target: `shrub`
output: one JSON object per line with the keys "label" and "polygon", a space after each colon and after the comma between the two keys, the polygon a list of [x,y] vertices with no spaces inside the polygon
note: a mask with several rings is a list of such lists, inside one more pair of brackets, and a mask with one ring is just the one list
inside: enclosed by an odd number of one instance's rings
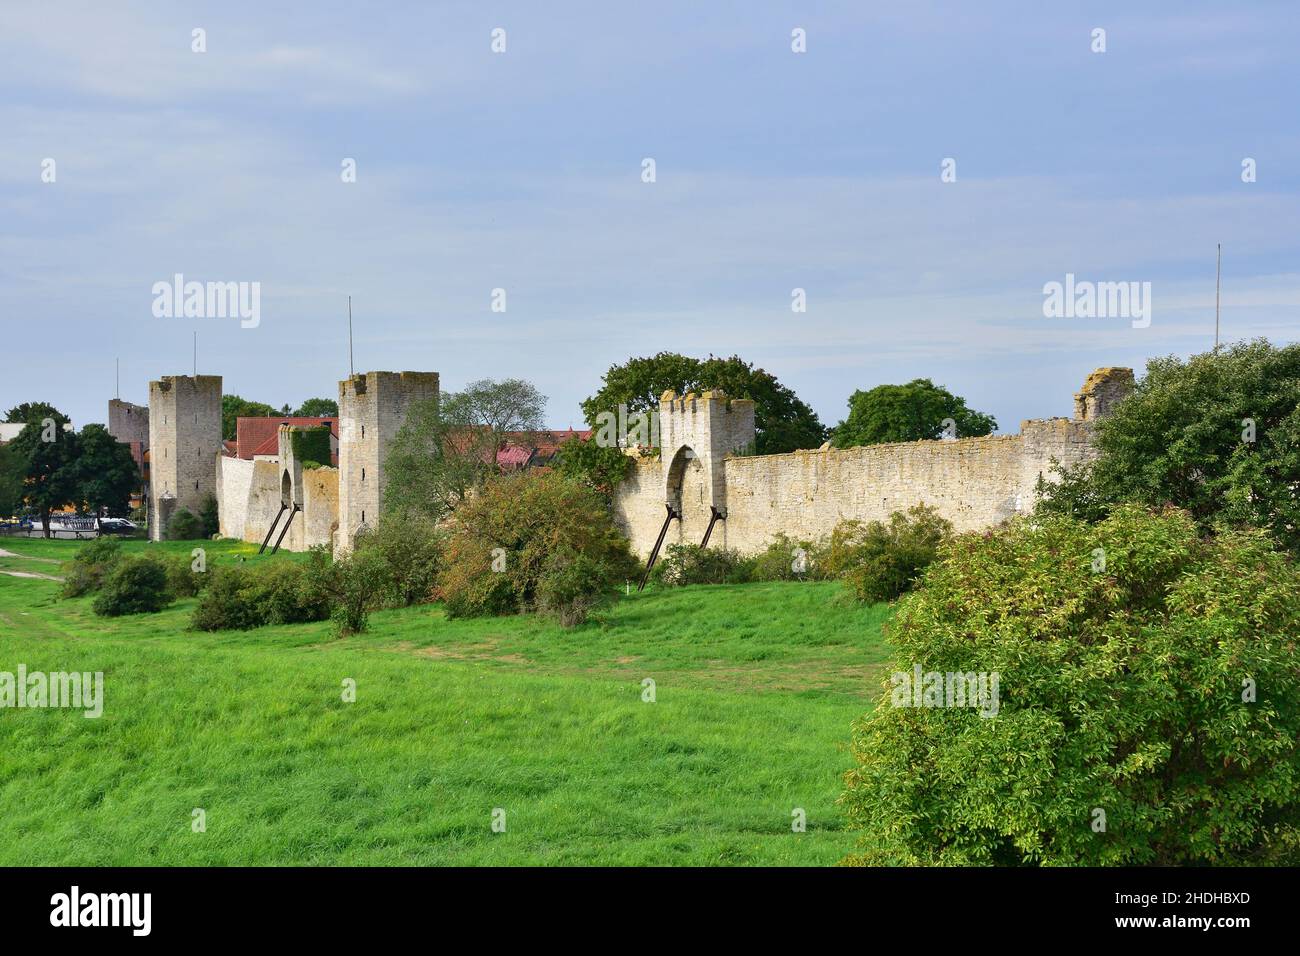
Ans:
{"label": "shrub", "polygon": [[432,601],[443,550],[445,536],[431,519],[414,513],[385,512],[376,527],[363,533],[356,544],[357,550],[373,551],[382,562],[387,580],[386,602],[400,607]]}
{"label": "shrub", "polygon": [[166,539],[171,540],[190,540],[201,539],[205,536],[202,520],[186,508],[180,508],[171,515],[166,527]]}
{"label": "shrub", "polygon": [[207,572],[197,572],[193,570],[193,560],[187,556],[166,563],[168,590],[177,598],[185,598],[197,596],[206,586],[209,580]]}
{"label": "shrub", "polygon": [[258,568],[249,575],[244,595],[263,624],[283,624],[325,620],[331,613],[331,597],[323,586],[320,578],[301,564],[288,562],[274,562]]}
{"label": "shrub", "polygon": [[[887,523],[873,522],[848,532],[840,545],[847,553],[841,557],[848,564],[842,575],[847,586],[858,600],[871,603],[893,600],[908,591],[937,556],[940,546],[951,536],[951,524],[925,505],[917,505],[906,513],[894,512]],[[842,559],[837,555],[832,561],[833,565]]]}
{"label": "shrub", "polygon": [[130,614],[158,612],[174,600],[167,587],[167,571],[165,565],[156,559],[144,557],[122,558],[115,564],[94,601],[92,607],[95,614],[103,616],[117,616]]}
{"label": "shrub", "polygon": [[99,590],[114,567],[122,559],[122,548],[119,540],[109,537],[100,537],[80,546],[72,561],[65,566],[65,578],[62,590],[63,597],[78,597]]}
{"label": "shrub", "polygon": [[740,557],[739,553],[733,549],[717,548],[704,548],[691,544],[671,544],[652,572],[653,579],[658,583],[669,586],[679,586],[703,584],[745,583],[750,577],[751,564]]}
{"label": "shrub", "polygon": [[[916,864],[1172,865],[1300,862],[1300,676],[1295,637],[1300,631],[1300,568],[1259,532],[1234,532],[1203,541],[1191,515],[1173,509],[1158,514],[1125,505],[1095,526],[1065,516],[1013,522],[1005,531],[956,538],[919,588],[900,602],[889,636],[900,668],[874,710],[854,727],[854,762],[841,803],[865,836],[853,863]],[[993,718],[963,707],[907,706],[906,678],[916,673],[986,674],[999,679]]]}
{"label": "shrub", "polygon": [[240,567],[214,568],[205,573],[209,575],[208,584],[202,593],[191,619],[191,626],[196,629],[208,631],[227,630],[246,630],[260,626],[265,623],[265,615],[255,602],[251,587],[251,573]]}
{"label": "shrub", "polygon": [[285,624],[325,620],[331,613],[331,597],[323,577],[309,566],[286,561],[274,561],[252,569],[236,567],[218,568],[197,577],[206,577],[207,583],[191,621],[191,626],[200,630],[245,630],[269,624]]}
{"label": "shrub", "polygon": [[779,532],[765,551],[748,559],[749,569],[748,579],[754,581],[773,581],[817,579],[823,576],[819,560],[820,548],[812,541],[796,541]]}
{"label": "shrub", "polygon": [[369,611],[382,602],[383,594],[392,587],[384,557],[374,550],[357,550],[339,561],[331,561],[326,549],[314,549],[309,574],[315,588],[328,595],[331,602],[331,617],[335,623],[337,633],[341,636],[363,632],[367,628]]}
{"label": "shrub", "polygon": [[217,501],[214,495],[209,495],[204,498],[198,518],[201,530],[201,537],[210,540],[219,533],[219,509]]}
{"label": "shrub", "polygon": [[599,601],[606,588],[599,565],[585,555],[565,552],[552,556],[545,566],[537,585],[536,601],[538,611],[553,615],[563,627],[571,627],[585,622],[590,611]]}
{"label": "shrub", "polygon": [[[562,578],[547,585],[545,601],[559,601],[562,594],[608,595],[636,572],[636,561],[598,493],[586,485],[552,472],[531,471],[494,479],[455,512],[439,588],[451,616],[511,613],[537,609],[543,597],[538,591],[543,578],[552,573]],[[590,575],[590,589],[575,588],[572,577],[579,573]]]}

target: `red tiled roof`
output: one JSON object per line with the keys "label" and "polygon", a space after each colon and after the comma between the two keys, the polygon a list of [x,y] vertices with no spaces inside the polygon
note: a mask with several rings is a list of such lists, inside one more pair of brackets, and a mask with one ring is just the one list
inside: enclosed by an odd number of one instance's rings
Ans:
{"label": "red tiled roof", "polygon": [[[242,459],[251,459],[258,455],[278,455],[278,429],[281,424],[303,427],[315,427],[325,424],[329,424],[333,438],[338,439],[338,419],[334,417],[273,416],[269,417],[237,417],[236,456]],[[337,460],[337,454],[331,456],[333,465]]]}

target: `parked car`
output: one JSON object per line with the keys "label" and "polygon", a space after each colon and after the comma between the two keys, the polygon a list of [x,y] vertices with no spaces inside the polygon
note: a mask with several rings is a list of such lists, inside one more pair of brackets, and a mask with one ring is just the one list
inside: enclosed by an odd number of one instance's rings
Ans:
{"label": "parked car", "polygon": [[132,535],[138,530],[138,526],[130,520],[125,518],[101,518],[99,522],[99,529],[101,534]]}

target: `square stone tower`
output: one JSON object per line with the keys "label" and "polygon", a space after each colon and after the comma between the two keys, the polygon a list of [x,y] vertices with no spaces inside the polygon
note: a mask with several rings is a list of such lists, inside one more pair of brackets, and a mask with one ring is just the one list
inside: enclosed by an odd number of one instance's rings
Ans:
{"label": "square stone tower", "polygon": [[681,491],[688,463],[697,462],[702,471],[708,505],[725,512],[726,498],[725,457],[732,453],[752,448],[755,440],[755,402],[747,399],[730,399],[721,390],[710,390],[698,395],[692,392],[679,399],[672,390],[662,394],[659,411],[665,502],[680,512],[682,508]]}
{"label": "square stone tower", "polygon": [[335,537],[334,550],[337,556],[351,550],[357,534],[365,527],[372,527],[380,515],[386,483],[384,465],[391,447],[413,404],[439,397],[439,374],[434,372],[400,372],[372,371],[339,382],[339,527]]}
{"label": "square stone tower", "polygon": [[216,493],[217,460],[222,448],[222,378],[218,376],[166,376],[149,384],[149,445],[150,449],[149,532],[151,540],[162,540],[167,523],[177,510],[184,508],[197,515],[207,497]]}

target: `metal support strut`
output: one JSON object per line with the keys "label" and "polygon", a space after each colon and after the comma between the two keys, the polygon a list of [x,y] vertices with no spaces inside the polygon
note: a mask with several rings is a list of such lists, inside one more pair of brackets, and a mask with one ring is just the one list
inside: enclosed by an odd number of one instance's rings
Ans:
{"label": "metal support strut", "polygon": [[681,516],[674,509],[671,504],[666,504],[667,514],[638,586],[638,591],[643,591],[651,571],[657,559],[671,521]]}
{"label": "metal support strut", "polygon": [[711,517],[700,546],[701,550],[707,547],[711,534],[715,524],[718,520],[726,521],[726,513],[718,511],[717,507],[710,505]]}
{"label": "metal support strut", "polygon": [[292,522],[294,516],[302,509],[295,503],[284,525],[273,549],[271,553],[274,555],[278,550]]}
{"label": "metal support strut", "polygon": [[280,510],[277,514],[266,534],[258,553],[262,554],[265,550],[270,539],[281,517],[288,506],[282,503]]}

